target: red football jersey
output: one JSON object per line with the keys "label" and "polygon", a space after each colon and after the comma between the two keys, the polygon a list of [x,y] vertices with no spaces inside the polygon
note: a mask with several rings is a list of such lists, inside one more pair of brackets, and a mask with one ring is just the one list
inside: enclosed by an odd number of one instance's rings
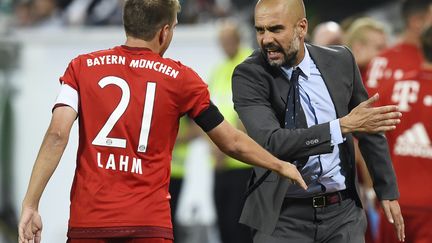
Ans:
{"label": "red football jersey", "polygon": [[[79,146],[77,154],[77,164],[71,194],[69,229],[68,237],[108,237],[121,235],[134,236],[146,236],[172,238],[172,230],[168,187],[169,183],[171,154],[178,130],[179,118],[186,113],[193,118],[209,107],[210,99],[207,86],[194,71],[178,62],[162,57],[148,49],[118,46],[111,49],[78,56],[69,65],[64,75],[60,79],[72,92],[76,91],[79,120]],[[58,103],[67,103],[59,99]],[[93,230],[102,227],[107,229]]]}
{"label": "red football jersey", "polygon": [[432,194],[428,193],[432,176],[432,124],[431,120],[432,108],[432,71],[422,70],[413,77],[401,81],[397,81],[393,84],[384,85],[380,86],[379,90],[382,94],[380,101],[381,104],[394,104],[398,105],[400,110],[403,114],[400,125],[398,124],[396,130],[386,133],[389,145],[393,163],[396,173],[401,196],[399,202],[403,207],[424,208],[432,209]]}
{"label": "red football jersey", "polygon": [[365,86],[370,96],[376,93],[380,85],[387,83],[405,79],[405,77],[415,75],[419,70],[423,61],[423,57],[420,49],[415,45],[404,43],[400,43],[386,50],[376,57],[372,59],[366,72],[366,79],[364,80]]}

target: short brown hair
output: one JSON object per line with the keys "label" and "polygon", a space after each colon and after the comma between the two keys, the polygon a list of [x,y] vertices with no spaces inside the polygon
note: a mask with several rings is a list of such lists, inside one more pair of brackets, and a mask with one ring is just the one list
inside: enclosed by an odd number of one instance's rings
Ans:
{"label": "short brown hair", "polygon": [[180,5],[178,0],[126,0],[123,11],[123,22],[126,34],[132,37],[149,41],[155,37],[156,32],[166,24],[171,25],[175,19],[176,13],[180,11]]}

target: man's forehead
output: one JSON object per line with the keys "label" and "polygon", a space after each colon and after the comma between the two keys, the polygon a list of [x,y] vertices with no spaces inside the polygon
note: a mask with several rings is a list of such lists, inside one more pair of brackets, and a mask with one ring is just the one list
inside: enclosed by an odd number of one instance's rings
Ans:
{"label": "man's forehead", "polygon": [[260,15],[260,14],[255,15],[255,25],[257,26],[268,27],[280,25],[285,25],[289,23],[289,16],[280,14],[279,13],[276,13],[272,14],[264,14]]}

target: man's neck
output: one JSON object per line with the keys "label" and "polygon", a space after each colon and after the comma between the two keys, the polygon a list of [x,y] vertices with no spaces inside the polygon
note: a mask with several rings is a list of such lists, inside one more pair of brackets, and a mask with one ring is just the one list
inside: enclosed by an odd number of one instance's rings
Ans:
{"label": "man's neck", "polygon": [[154,40],[150,41],[147,41],[140,39],[135,38],[128,36],[125,43],[126,46],[130,47],[147,48],[151,50],[156,53],[158,53],[159,49],[159,45],[156,44]]}

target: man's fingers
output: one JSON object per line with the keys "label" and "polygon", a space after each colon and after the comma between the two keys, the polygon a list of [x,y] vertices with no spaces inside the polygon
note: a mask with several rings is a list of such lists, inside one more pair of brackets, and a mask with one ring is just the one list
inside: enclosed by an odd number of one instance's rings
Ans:
{"label": "man's fingers", "polygon": [[383,120],[379,121],[374,124],[377,128],[381,127],[390,126],[394,126],[400,123],[400,119],[385,119],[387,120]]}
{"label": "man's fingers", "polygon": [[382,204],[385,216],[386,216],[388,223],[389,221],[392,225],[394,222],[393,217],[391,213],[390,207],[389,206],[389,202],[384,202],[383,200],[383,204]]}
{"label": "man's fingers", "polygon": [[377,93],[375,94],[367,100],[361,103],[361,104],[359,105],[368,107],[372,106],[372,104],[376,102],[376,100],[377,102],[379,98],[379,94]]}
{"label": "man's fingers", "polygon": [[301,176],[299,172],[299,175],[298,176],[295,180],[296,184],[298,185],[305,190],[307,190],[308,186],[307,185]]}
{"label": "man's fingers", "polygon": [[400,204],[390,202],[390,211],[394,220],[394,226],[396,230],[399,241],[404,241],[405,237],[405,234],[404,227],[405,229],[404,222],[399,205]]}
{"label": "man's fingers", "polygon": [[376,117],[380,120],[396,119],[400,119],[402,117],[402,113],[397,111],[391,111],[393,112],[381,113],[375,114]]}
{"label": "man's fingers", "polygon": [[19,242],[21,242],[19,243],[24,242],[24,231],[23,226],[20,225],[18,228],[19,238]]}
{"label": "man's fingers", "polygon": [[392,114],[396,116],[397,113],[397,115],[400,117],[402,114],[399,112],[397,111],[399,110],[398,106],[394,105],[387,105],[385,106],[381,106],[370,108],[372,109],[374,114],[383,114],[395,112],[395,114]]}
{"label": "man's fingers", "polygon": [[41,232],[42,231],[38,230],[35,235],[34,242],[35,243],[40,243],[41,241]]}
{"label": "man's fingers", "polygon": [[381,132],[386,132],[391,131],[396,129],[396,126],[382,126],[378,127],[373,130],[375,134],[376,133]]}

